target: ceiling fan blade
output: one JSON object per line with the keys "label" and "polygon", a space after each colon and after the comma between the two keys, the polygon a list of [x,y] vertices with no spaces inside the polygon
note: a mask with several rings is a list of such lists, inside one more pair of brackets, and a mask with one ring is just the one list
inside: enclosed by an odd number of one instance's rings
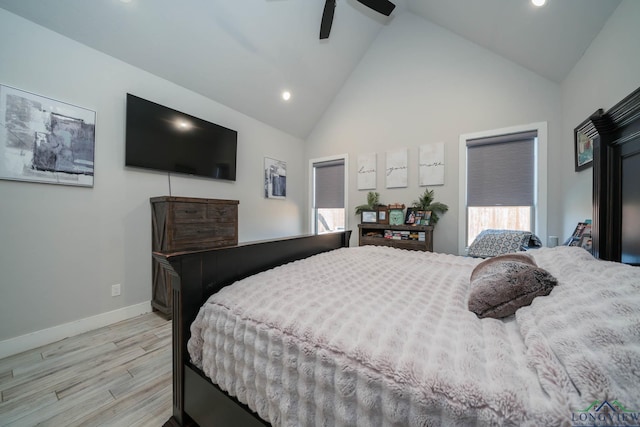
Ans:
{"label": "ceiling fan blade", "polygon": [[357,0],[362,4],[386,16],[390,16],[396,5],[387,0]]}
{"label": "ceiling fan blade", "polygon": [[322,17],[320,29],[320,39],[328,39],[331,29],[336,5],[336,0],[326,0]]}

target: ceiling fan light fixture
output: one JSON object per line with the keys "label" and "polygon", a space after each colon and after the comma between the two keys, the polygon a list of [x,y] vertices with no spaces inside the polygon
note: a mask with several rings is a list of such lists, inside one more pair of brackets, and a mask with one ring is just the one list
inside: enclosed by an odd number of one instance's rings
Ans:
{"label": "ceiling fan light fixture", "polygon": [[357,0],[362,4],[386,16],[390,16],[396,5],[387,0]]}
{"label": "ceiling fan light fixture", "polygon": [[541,7],[545,5],[546,4],[546,0],[531,0],[532,4],[537,7]]}

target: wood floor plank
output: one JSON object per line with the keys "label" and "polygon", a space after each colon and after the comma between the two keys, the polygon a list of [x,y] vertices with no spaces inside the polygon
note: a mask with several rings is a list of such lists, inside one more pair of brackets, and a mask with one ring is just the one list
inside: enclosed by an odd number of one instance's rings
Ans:
{"label": "wood floor plank", "polygon": [[50,405],[57,403],[58,400],[55,393],[51,392],[36,396],[28,401],[17,401],[3,402],[0,406],[0,426],[5,426],[15,422],[20,419],[31,414],[32,412],[41,411]]}
{"label": "wood floor plank", "polygon": [[105,342],[98,346],[92,345],[77,349],[67,354],[54,358],[48,358],[30,365],[17,368],[13,370],[14,378],[23,378],[36,379],[43,375],[47,375],[58,370],[66,368],[90,358],[97,357],[109,351],[118,348],[113,342]]}
{"label": "wood floor plank", "polygon": [[170,417],[172,409],[171,358],[171,322],[154,313],[144,315],[73,337],[0,360],[0,426],[31,426],[35,425],[54,426],[132,425],[147,426],[161,425]]}
{"label": "wood floor plank", "polygon": [[110,388],[111,393],[118,399],[123,398],[133,390],[135,390],[152,382],[157,377],[172,373],[170,362],[168,366],[166,365],[142,371],[138,371],[136,374],[126,381]]}
{"label": "wood floor plank", "polygon": [[145,427],[154,426],[161,426],[170,417],[172,412],[171,407],[166,404],[167,401],[171,402],[172,398],[172,388],[168,387],[163,387],[147,399],[144,403],[139,405],[131,410],[130,414],[122,418],[123,425],[134,427],[135,426]]}
{"label": "wood floor plank", "polygon": [[114,369],[121,364],[134,359],[144,354],[144,350],[139,347],[124,349],[124,353],[118,353],[114,351],[107,351],[98,355],[90,351],[91,358],[83,358],[75,357],[70,365],[68,360],[60,361],[62,367],[57,371],[54,364],[46,370],[36,377],[37,381],[32,378],[32,375],[26,376],[26,380],[22,381],[22,378],[18,377],[13,379],[19,383],[3,390],[3,396],[4,400],[8,400],[22,396],[27,396],[32,393],[42,392],[43,390],[52,391],[57,391],[65,389],[76,383],[91,379],[105,370]]}
{"label": "wood floor plank", "polygon": [[[131,412],[137,411],[140,405],[146,405],[146,402],[153,399],[158,392],[163,388],[167,389],[171,388],[171,374],[166,374],[146,384],[135,387],[127,393],[123,394],[110,404],[103,406],[84,417],[78,420],[77,426],[94,425],[101,425],[105,423],[111,422],[116,419],[124,425],[128,425],[122,420],[128,417]],[[170,408],[171,402],[170,395],[166,403]]]}
{"label": "wood floor plank", "polygon": [[158,349],[148,353],[143,356],[122,366],[134,377],[137,377],[142,375],[153,374],[153,372],[157,372],[164,373],[164,370],[171,370],[172,366],[172,354],[162,349]]}
{"label": "wood floor plank", "polygon": [[4,373],[9,372],[22,367],[27,366],[42,360],[42,355],[37,349],[28,351],[12,356],[2,359],[0,359],[0,373]]}
{"label": "wood floor plank", "polygon": [[[9,371],[1,372],[0,373],[0,383],[4,382],[8,382],[12,377],[13,379],[13,374],[11,370],[7,370]],[[1,391],[0,394],[0,403],[2,400],[1,395]]]}
{"label": "wood floor plank", "polygon": [[35,363],[32,367],[14,370],[14,377],[5,381],[0,384],[0,391],[2,391],[3,400],[8,401],[19,396],[23,398],[27,397],[34,393],[39,393],[51,391],[55,391],[55,385],[73,376],[82,371],[78,368],[87,357],[92,359],[97,357],[97,355],[109,348],[115,348],[114,343],[108,343],[103,346],[96,348],[88,348],[85,353],[79,352],[69,357],[64,357],[59,360],[54,360],[42,361]]}
{"label": "wood floor plank", "polygon": [[[40,427],[49,427],[70,426],[75,424],[77,420],[83,417],[86,412],[93,410],[97,407],[103,406],[112,402],[112,400],[110,400],[102,394],[101,394],[93,399],[86,399],[54,415],[47,414],[47,418],[40,421],[36,424]],[[106,398],[104,402],[98,399],[103,397]],[[120,425],[116,422],[110,425],[115,426]],[[89,426],[85,424],[85,427]]]}
{"label": "wood floor plank", "polygon": [[122,340],[114,341],[115,344],[119,347],[125,347],[131,345],[137,345],[143,348],[147,351],[150,351],[150,349],[157,348],[165,345],[171,340],[171,336],[167,337],[159,337],[155,332],[156,330],[162,328],[155,328],[151,330],[142,334],[126,338]]}
{"label": "wood floor plank", "polygon": [[71,423],[82,416],[87,410],[91,410],[97,407],[104,406],[112,403],[115,400],[107,390],[96,390],[92,392],[84,394],[80,398],[73,400],[58,401],[25,416],[8,425],[8,427],[24,426],[49,425],[54,426],[67,425]]}
{"label": "wood floor plank", "polygon": [[97,330],[88,332],[75,336],[66,338],[62,340],[45,346],[40,349],[41,354],[43,359],[47,359],[61,357],[75,352],[84,350],[87,346],[92,345],[94,346],[113,341],[113,335],[107,326]]}
{"label": "wood floor plank", "polygon": [[74,397],[100,388],[108,390],[123,383],[126,383],[132,379],[132,375],[126,370],[115,369],[103,372],[98,376],[89,380],[77,380],[71,385],[67,387],[60,385],[56,391],[56,395],[59,400],[68,399],[73,399]]}
{"label": "wood floor plank", "polygon": [[41,347],[42,357],[45,358],[60,356],[76,350],[84,348],[88,345],[98,345],[107,342],[113,342],[135,336],[141,331],[149,330],[166,325],[167,321],[155,314],[155,318],[150,318],[146,315],[142,315],[134,318],[125,320],[120,322],[91,331],[71,337],[66,338],[60,341]]}

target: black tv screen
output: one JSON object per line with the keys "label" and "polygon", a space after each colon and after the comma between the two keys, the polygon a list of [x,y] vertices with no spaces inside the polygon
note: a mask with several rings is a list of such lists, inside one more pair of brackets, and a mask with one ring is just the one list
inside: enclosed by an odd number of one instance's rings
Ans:
{"label": "black tv screen", "polygon": [[232,181],[236,181],[237,132],[219,125],[200,119],[127,93],[126,124],[126,144],[125,165],[129,166]]}

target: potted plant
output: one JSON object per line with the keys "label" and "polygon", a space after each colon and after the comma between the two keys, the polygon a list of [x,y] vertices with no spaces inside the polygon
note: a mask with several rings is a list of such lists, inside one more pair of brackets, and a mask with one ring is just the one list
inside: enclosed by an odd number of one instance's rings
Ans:
{"label": "potted plant", "polygon": [[430,224],[434,225],[438,222],[439,218],[439,214],[442,214],[448,211],[449,206],[440,202],[434,202],[434,190],[430,190],[426,188],[423,194],[419,198],[418,200],[413,202],[413,208],[423,211],[431,211],[431,215]]}
{"label": "potted plant", "polygon": [[379,200],[380,196],[378,192],[374,192],[370,191],[367,195],[367,204],[359,205],[355,207],[355,214],[358,215],[364,211],[368,211],[375,210],[380,205]]}

